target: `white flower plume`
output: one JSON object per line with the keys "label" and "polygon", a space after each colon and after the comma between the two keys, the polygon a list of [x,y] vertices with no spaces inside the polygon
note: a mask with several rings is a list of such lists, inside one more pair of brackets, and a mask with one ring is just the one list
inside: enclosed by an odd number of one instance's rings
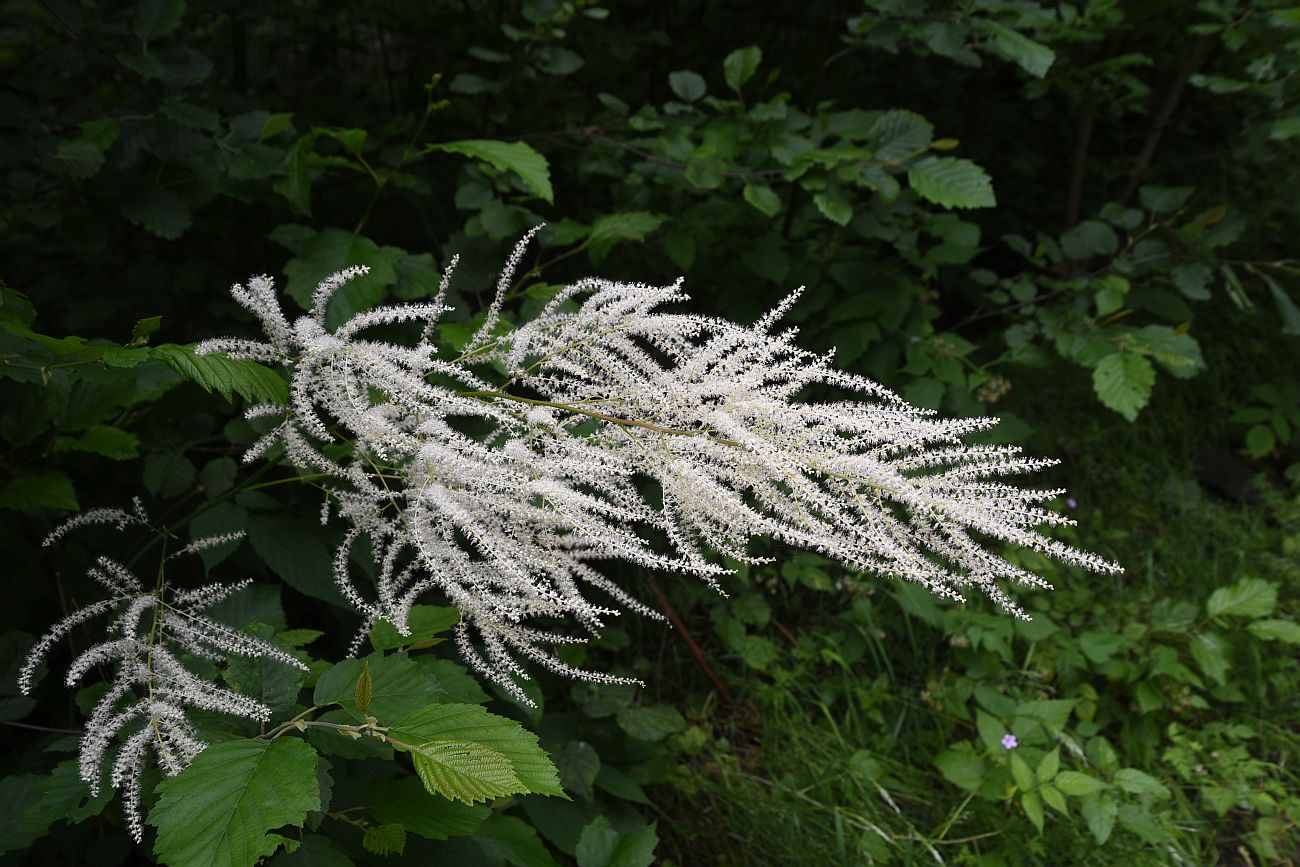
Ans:
{"label": "white flower plume", "polygon": [[[187,669],[179,657],[184,654],[221,661],[228,655],[269,658],[306,670],[298,659],[269,643],[233,630],[203,614],[205,610],[251,583],[211,584],[189,590],[174,590],[161,581],[148,589],[125,565],[101,555],[87,574],[109,592],[109,597],[76,610],[53,625],[27,654],[17,679],[22,695],[30,694],[37,669],[57,643],[75,627],[102,615],[117,614],[106,630],[110,637],[88,648],[73,659],[63,679],[67,687],[75,687],[94,667],[113,666],[114,674],[109,688],[99,699],[91,712],[79,750],[80,777],[96,796],[100,789],[106,755],[120,735],[134,728],[117,751],[110,767],[109,785],[122,790],[124,810],[132,836],[139,843],[144,832],[140,798],[141,774],[152,756],[165,774],[176,775],[206,746],[185,716],[189,707],[264,721],[270,718],[270,708],[238,692],[219,687]],[[74,528],[96,524],[111,524],[120,530],[132,525],[148,526],[148,518],[137,499],[133,512],[110,509],[90,509],[57,526],[44,541],[49,546]],[[197,552],[243,534],[229,534],[197,540],[166,558]]]}
{"label": "white flower plume", "polygon": [[[199,350],[281,364],[291,373],[290,407],[254,406],[248,416],[279,415],[283,422],[247,452],[248,461],[280,444],[294,465],[331,476],[337,511],[353,525],[335,556],[335,579],[367,624],[383,618],[404,631],[411,603],[426,591],[438,591],[463,612],[457,644],[471,666],[522,698],[520,656],[563,672],[604,681],[613,677],[570,669],[547,648],[575,640],[533,624],[566,615],[593,632],[619,607],[658,616],[599,572],[592,563],[614,559],[717,581],[717,553],[750,562],[749,542],[760,535],[819,552],[852,568],[914,580],[939,595],[957,599],[973,588],[1018,617],[1025,616],[1003,587],[1011,583],[1046,588],[1044,580],[1000,556],[989,544],[1012,543],[1092,571],[1119,572],[1117,565],[1042,535],[1035,528],[1073,522],[1041,504],[1062,492],[1021,489],[1002,480],[1052,464],[1008,446],[966,445],[963,436],[995,425],[996,419],[944,419],[910,405],[870,379],[845,373],[794,343],[796,330],[774,331],[798,292],[752,326],[670,310],[686,298],[679,282],[663,287],[586,278],[562,290],[534,320],[512,331],[499,322],[502,305],[531,232],[510,255],[484,322],[459,354],[440,353],[430,339],[442,314],[454,259],[433,302],[373,308],[330,330],[325,317],[331,296],[363,267],[326,277],[314,294],[312,312],[289,325],[269,278],[257,276],[231,294],[261,321],[266,342],[224,338],[201,343]],[[373,593],[354,586],[348,567],[351,546],[368,535],[380,572]],[[808,403],[800,396],[812,389],[842,393],[842,399]],[[405,322],[421,325],[418,336],[401,343],[392,338]],[[326,457],[323,443],[351,442],[344,458]]]}

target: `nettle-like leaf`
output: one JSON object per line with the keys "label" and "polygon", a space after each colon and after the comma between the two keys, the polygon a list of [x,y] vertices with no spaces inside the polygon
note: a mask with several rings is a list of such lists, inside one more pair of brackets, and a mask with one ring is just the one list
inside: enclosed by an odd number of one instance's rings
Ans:
{"label": "nettle-like leaf", "polygon": [[251,739],[225,742],[208,747],[180,774],[159,784],[160,799],[147,818],[158,829],[154,852],[163,863],[179,867],[250,867],[279,848],[283,838],[268,833],[285,825],[302,826],[308,812],[321,810],[319,783],[316,775],[317,754],[306,742],[293,738],[281,738],[271,741]]}
{"label": "nettle-like leaf", "polygon": [[469,803],[508,795],[533,793],[564,797],[555,766],[538,744],[536,736],[514,721],[491,714],[480,706],[465,704],[440,704],[429,706],[394,723],[388,732],[395,745],[411,751],[416,770],[430,792]]}

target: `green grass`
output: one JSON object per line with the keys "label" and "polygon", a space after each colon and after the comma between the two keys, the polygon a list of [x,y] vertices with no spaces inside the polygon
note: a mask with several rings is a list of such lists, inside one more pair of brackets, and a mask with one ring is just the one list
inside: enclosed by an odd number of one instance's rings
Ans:
{"label": "green grass", "polygon": [[[1138,713],[1131,683],[1116,682],[1105,665],[1081,671],[1061,652],[1046,660],[1029,640],[1013,640],[1009,663],[957,653],[970,628],[991,619],[983,605],[945,614],[941,629],[907,613],[883,581],[870,580],[855,606],[849,593],[790,588],[758,573],[751,580],[763,588],[779,627],[754,628],[778,647],[777,659],[757,672],[718,640],[701,605],[689,623],[739,697],[731,707],[699,700],[706,686],[683,652],[674,666],[695,728],[679,741],[680,770],[654,798],[663,811],[664,852],[679,864],[1144,864],[1261,863],[1258,821],[1273,822],[1280,858],[1295,844],[1296,805],[1260,792],[1300,791],[1286,758],[1297,754],[1296,666],[1284,644],[1256,642],[1238,628],[1222,627],[1236,647],[1230,677],[1243,683],[1240,697],[1226,689],[1172,684],[1161,707]],[[1010,408],[1037,426],[1029,450],[1067,457],[1045,482],[1066,487],[1079,502],[1076,542],[1120,561],[1128,570],[1114,579],[1053,568],[1054,593],[1035,594],[1029,603],[1076,637],[1087,631],[1140,634],[1156,615],[1183,600],[1196,607],[1198,628],[1209,629],[1201,612],[1211,592],[1250,576],[1292,583],[1300,572],[1300,508],[1277,495],[1268,506],[1219,499],[1197,482],[1199,444],[1239,445],[1240,432],[1229,421],[1240,382],[1265,375],[1278,346],[1227,346],[1197,379],[1162,380],[1150,408],[1132,426],[1095,404],[1085,372],[1019,376]],[[974,737],[963,689],[986,683],[1021,697],[1074,697],[1084,688],[1102,694],[1101,731],[1120,754],[1120,764],[1145,770],[1172,791],[1158,806],[1167,834],[1156,843],[1117,827],[1105,846],[1098,846],[1073,801],[1069,819],[1050,811],[1041,836],[1015,802],[972,796],[943,778],[932,761],[948,744]],[[1222,817],[1208,808],[1201,788],[1233,779],[1234,766],[1212,767],[1188,782],[1162,757],[1171,745],[1207,741],[1218,723],[1240,724],[1255,733],[1245,743],[1257,778],[1236,781],[1241,802]],[[1164,642],[1192,669],[1186,639],[1144,636],[1133,663]],[[1294,593],[1284,583],[1278,617],[1294,611]],[[709,601],[714,621],[726,611]]]}

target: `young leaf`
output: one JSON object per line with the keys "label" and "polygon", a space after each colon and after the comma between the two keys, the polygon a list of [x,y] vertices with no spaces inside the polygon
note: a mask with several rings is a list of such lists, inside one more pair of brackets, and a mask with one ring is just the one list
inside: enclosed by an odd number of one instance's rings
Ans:
{"label": "young leaf", "polygon": [[358,712],[364,716],[368,715],[373,689],[373,682],[370,676],[368,664],[363,663],[362,671],[356,682],[355,693],[355,702]]}
{"label": "young leaf", "polygon": [[[489,796],[470,790],[469,785],[447,792],[439,791],[440,778],[429,773],[437,763],[447,766],[448,782],[460,782],[452,772],[472,775],[475,764],[481,765],[484,779],[481,792],[511,787],[511,793],[535,793],[564,797],[554,765],[533,734],[514,721],[490,714],[481,706],[464,704],[435,704],[424,708],[391,724],[390,737],[415,748],[417,767],[422,755],[430,765],[422,776],[432,792],[459,798],[468,791],[467,800],[477,800]],[[518,784],[514,788],[491,753],[500,756]]]}
{"label": "young leaf", "polygon": [[387,725],[436,702],[449,702],[464,697],[452,694],[441,682],[435,670],[403,653],[386,656],[376,653],[362,659],[345,659],[322,674],[315,688],[313,701],[316,705],[339,704],[346,713],[358,721],[363,721],[368,714],[358,709],[356,688],[364,667],[368,671],[372,683],[368,712]]}
{"label": "young leaf", "polygon": [[1119,413],[1130,422],[1135,421],[1139,411],[1148,403],[1155,380],[1155,371],[1149,360],[1134,353],[1120,351],[1104,357],[1097,365],[1093,372],[1094,389],[1100,401],[1109,408]]}
{"label": "young leaf", "polygon": [[910,167],[908,173],[908,183],[916,193],[927,200],[944,207],[959,208],[994,207],[996,202],[990,178],[982,168],[969,160],[945,157],[925,157]]}
{"label": "young leaf", "polygon": [[147,820],[159,830],[153,852],[163,863],[181,867],[250,867],[263,857],[272,854],[281,842],[267,833],[284,825],[302,826],[308,812],[321,809],[319,785],[316,773],[317,754],[306,742],[289,736],[270,741],[251,739],[230,741],[209,746],[181,773],[158,784],[159,799]]}

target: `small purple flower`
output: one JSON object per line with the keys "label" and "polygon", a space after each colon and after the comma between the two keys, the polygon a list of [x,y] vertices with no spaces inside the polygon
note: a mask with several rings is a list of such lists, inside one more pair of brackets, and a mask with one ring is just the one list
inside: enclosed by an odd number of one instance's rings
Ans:
{"label": "small purple flower", "polygon": [[1078,508],[1078,502],[1074,497],[1070,497],[1066,499],[1065,504],[1067,508],[1072,510]]}
{"label": "small purple flower", "polygon": [[1001,745],[1008,750],[1014,750],[1018,745],[1018,740],[1014,734],[1008,733],[1001,738]]}

